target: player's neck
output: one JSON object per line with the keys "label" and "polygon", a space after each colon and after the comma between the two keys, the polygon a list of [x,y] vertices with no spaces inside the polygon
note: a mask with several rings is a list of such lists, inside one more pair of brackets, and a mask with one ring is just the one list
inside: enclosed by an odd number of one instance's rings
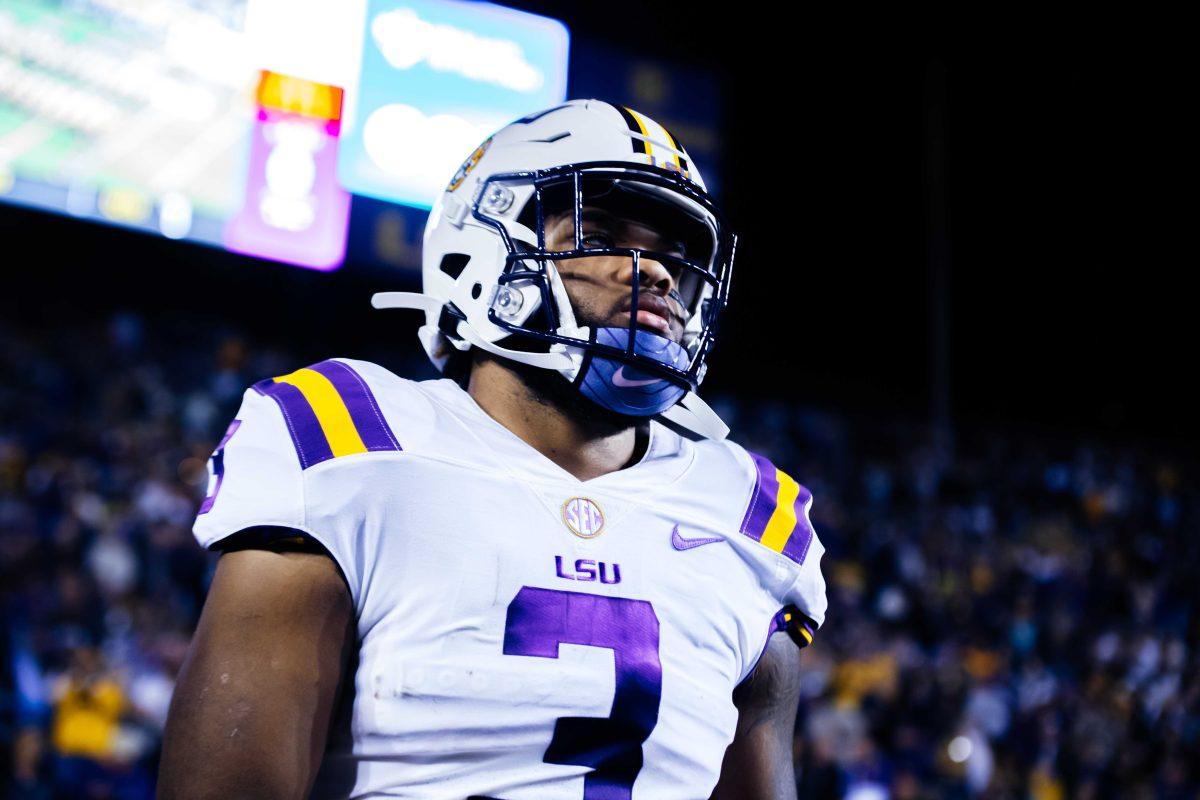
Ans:
{"label": "player's neck", "polygon": [[548,371],[489,358],[478,360],[473,366],[467,390],[478,405],[493,418],[528,444],[580,480],[589,480],[634,464],[640,459],[648,443],[648,426],[631,424],[629,419],[605,412],[581,396],[559,376]]}

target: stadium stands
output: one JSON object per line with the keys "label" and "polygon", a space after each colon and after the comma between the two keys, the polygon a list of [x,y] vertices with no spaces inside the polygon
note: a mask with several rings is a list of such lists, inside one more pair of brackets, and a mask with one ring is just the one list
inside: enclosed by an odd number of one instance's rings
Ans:
{"label": "stadium stands", "polygon": [[[926,429],[910,420],[868,419],[744,396],[717,399],[740,442],[782,464],[814,493],[813,520],[829,550],[824,566],[831,593],[828,622],[804,657],[804,696],[795,748],[802,798],[855,798],[1195,798],[1200,746],[1200,545],[1195,463],[1135,443],[1090,441],[1003,430],[962,431],[954,455],[930,446]],[[0,325],[0,773],[6,798],[152,797],[158,744],[173,682],[198,615],[215,559],[197,548],[188,529],[204,489],[206,459],[250,382],[297,367],[284,341],[257,341],[225,328],[199,331],[170,318],[128,315],[64,326]],[[428,376],[427,365],[386,364],[403,374]]]}

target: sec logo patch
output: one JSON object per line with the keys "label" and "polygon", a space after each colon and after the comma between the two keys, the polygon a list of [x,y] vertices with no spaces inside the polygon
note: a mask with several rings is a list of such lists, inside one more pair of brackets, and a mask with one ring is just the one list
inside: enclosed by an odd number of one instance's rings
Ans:
{"label": "sec logo patch", "polygon": [[598,536],[603,530],[605,520],[599,505],[587,497],[576,497],[568,500],[563,504],[562,511],[563,521],[571,532],[580,538],[589,539]]}

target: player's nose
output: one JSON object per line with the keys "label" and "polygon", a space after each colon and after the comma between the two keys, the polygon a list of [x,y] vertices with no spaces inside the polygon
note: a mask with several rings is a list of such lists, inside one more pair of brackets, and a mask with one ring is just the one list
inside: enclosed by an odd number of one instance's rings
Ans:
{"label": "player's nose", "polygon": [[[651,288],[655,294],[666,297],[675,286],[674,279],[666,267],[654,259],[643,256],[638,259],[639,289]],[[632,284],[634,270],[633,259],[625,259],[618,280],[628,287]]]}

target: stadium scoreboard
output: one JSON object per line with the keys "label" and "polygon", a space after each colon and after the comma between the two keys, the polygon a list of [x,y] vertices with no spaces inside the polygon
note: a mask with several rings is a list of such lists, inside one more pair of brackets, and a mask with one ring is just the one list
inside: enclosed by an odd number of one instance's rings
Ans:
{"label": "stadium scoreboard", "polygon": [[6,0],[0,7],[0,200],[133,228],[315,269],[334,270],[345,260],[352,194],[425,211],[464,155],[508,120],[566,99],[569,31],[556,20],[490,4],[434,0],[218,0],[199,5],[177,0],[131,3],[109,0],[60,3],[49,0]]}

